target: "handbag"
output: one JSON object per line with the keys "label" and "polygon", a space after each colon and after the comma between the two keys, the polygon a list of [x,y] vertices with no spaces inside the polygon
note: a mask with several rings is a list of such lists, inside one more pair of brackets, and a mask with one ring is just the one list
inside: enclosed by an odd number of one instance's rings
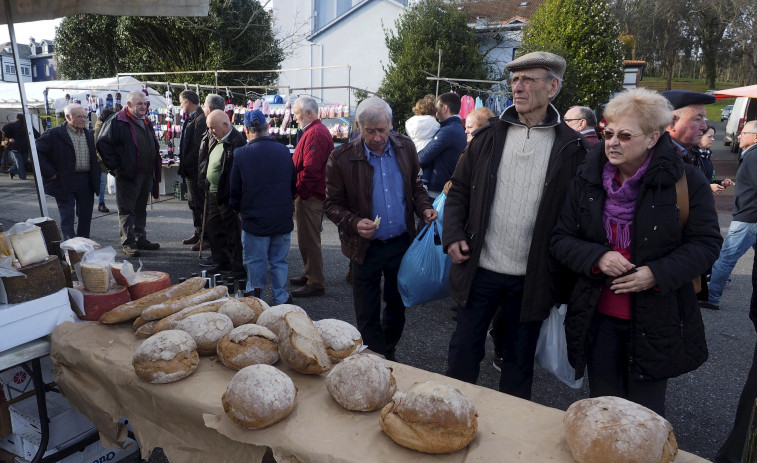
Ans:
{"label": "handbag", "polygon": [[581,388],[583,383],[583,377],[575,380],[575,369],[570,365],[567,355],[567,344],[564,324],[567,311],[567,304],[562,304],[551,309],[549,317],[543,322],[537,344],[535,356],[536,362],[547,371],[551,373],[568,386],[575,389]]}

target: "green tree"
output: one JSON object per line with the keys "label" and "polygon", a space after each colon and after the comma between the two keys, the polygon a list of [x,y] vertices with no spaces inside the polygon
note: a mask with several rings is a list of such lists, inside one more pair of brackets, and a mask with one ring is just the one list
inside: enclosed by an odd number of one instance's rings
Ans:
{"label": "green tree", "polygon": [[567,61],[567,67],[561,92],[553,103],[562,112],[572,105],[580,105],[596,108],[601,104],[607,102],[611,94],[621,88],[623,75],[623,45],[619,39],[620,33],[617,20],[606,0],[546,0],[536,11],[525,31],[519,54],[523,54],[534,51],[549,51],[560,55]]}
{"label": "green tree", "polygon": [[[442,0],[422,0],[409,7],[395,23],[396,32],[385,28],[385,42],[388,49],[389,63],[383,66],[385,74],[379,92],[392,104],[397,129],[404,130],[404,121],[412,115],[412,108],[416,101],[427,94],[435,94],[437,82],[426,80],[427,76],[436,75],[440,49],[442,50],[441,61],[441,77],[486,79],[487,71],[473,32],[468,28],[464,14]],[[439,93],[449,90],[443,82]],[[464,89],[457,93],[465,93]]]}
{"label": "green tree", "polygon": [[[56,32],[56,45],[60,72],[64,77],[74,79],[110,77],[119,72],[133,72],[172,71],[277,69],[284,57],[284,52],[275,36],[271,17],[258,0],[211,0],[208,17],[113,17],[94,15],[84,15],[64,18]],[[277,73],[223,73],[218,75],[218,85],[269,85],[277,79]],[[145,78],[145,80],[163,80],[204,84],[215,84],[215,73],[168,75],[158,78]]]}

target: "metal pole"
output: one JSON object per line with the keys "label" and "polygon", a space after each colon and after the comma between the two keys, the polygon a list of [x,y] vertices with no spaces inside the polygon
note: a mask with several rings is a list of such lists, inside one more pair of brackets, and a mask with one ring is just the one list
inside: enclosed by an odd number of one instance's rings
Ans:
{"label": "metal pole", "polygon": [[[439,52],[438,65],[437,74],[437,78],[441,77],[440,76],[441,62],[442,51],[440,47]],[[440,82],[441,81],[437,80],[436,87],[436,95],[434,96],[438,97],[439,95],[439,84]]]}

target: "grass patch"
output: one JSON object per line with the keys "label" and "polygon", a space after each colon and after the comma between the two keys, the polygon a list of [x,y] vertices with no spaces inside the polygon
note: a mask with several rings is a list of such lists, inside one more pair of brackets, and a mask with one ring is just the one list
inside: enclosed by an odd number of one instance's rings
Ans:
{"label": "grass patch", "polygon": [[[708,90],[703,79],[673,79],[671,86],[674,89],[689,90],[704,93]],[[720,121],[721,115],[721,110],[727,105],[735,103],[735,98],[724,98],[716,101],[714,104],[706,105],[707,113],[707,119],[713,121]],[[667,80],[663,77],[648,77],[644,76],[639,86],[660,92],[666,90]],[[731,82],[722,82],[718,81],[716,84],[717,90],[739,87],[739,84]]]}

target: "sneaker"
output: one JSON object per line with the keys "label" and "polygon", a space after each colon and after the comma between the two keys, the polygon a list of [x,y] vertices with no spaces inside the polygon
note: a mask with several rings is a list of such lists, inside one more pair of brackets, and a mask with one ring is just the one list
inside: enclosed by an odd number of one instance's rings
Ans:
{"label": "sneaker", "polygon": [[212,256],[208,256],[208,257],[201,259],[200,260],[199,265],[202,267],[214,267],[215,265]]}
{"label": "sneaker", "polygon": [[503,357],[497,356],[496,355],[492,363],[493,367],[498,371],[501,372],[502,368],[503,361]]}
{"label": "sneaker", "polygon": [[98,207],[98,211],[104,213],[109,213],[110,211],[105,205],[104,203],[99,203]]}
{"label": "sneaker", "polygon": [[139,257],[140,255],[138,248],[134,245],[125,244],[124,246],[123,244],[123,251],[126,256],[131,257]]}
{"label": "sneaker", "polygon": [[160,248],[160,244],[151,242],[144,238],[139,240],[136,243],[136,247],[141,250],[157,250]]}

